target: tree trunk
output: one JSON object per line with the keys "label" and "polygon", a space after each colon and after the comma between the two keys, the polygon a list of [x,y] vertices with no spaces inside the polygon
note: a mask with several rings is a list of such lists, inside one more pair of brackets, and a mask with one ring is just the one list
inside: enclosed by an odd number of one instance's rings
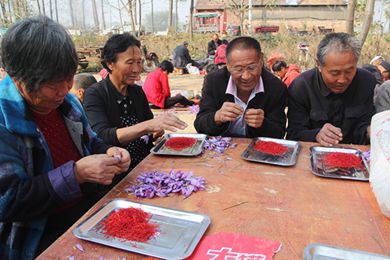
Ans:
{"label": "tree trunk", "polygon": [[118,8],[120,22],[121,29],[122,28],[123,30],[123,26],[122,13],[120,5],[120,1],[118,0],[117,0]]}
{"label": "tree trunk", "polygon": [[70,15],[71,15],[72,28],[76,27],[75,26],[74,10],[73,9],[72,0],[69,0]]}
{"label": "tree trunk", "polygon": [[97,29],[99,29],[99,21],[97,9],[96,4],[96,0],[92,0],[93,15],[94,21],[94,27]]}
{"label": "tree trunk", "polygon": [[53,14],[52,9],[53,11],[52,6],[52,0],[49,0],[50,14],[50,18],[53,19]]}
{"label": "tree trunk", "polygon": [[103,0],[101,0],[101,9],[102,21],[102,25],[104,31],[106,29],[105,16],[104,11],[104,7]]}
{"label": "tree trunk", "polygon": [[367,0],[366,6],[365,19],[362,28],[359,38],[360,43],[362,47],[363,47],[371,25],[372,24],[374,9],[375,4],[375,0]]}
{"label": "tree trunk", "polygon": [[137,0],[133,0],[133,9],[135,20],[135,24],[136,26],[138,22],[137,21],[137,16],[138,18],[137,13]]}
{"label": "tree trunk", "polygon": [[168,34],[172,34],[172,30],[173,28],[172,29],[173,8],[173,0],[169,0],[168,15]]}
{"label": "tree trunk", "polygon": [[[42,5],[43,15],[46,16],[45,4],[45,0],[42,0]],[[70,5],[71,5],[70,1],[72,0],[69,0]]]}
{"label": "tree trunk", "polygon": [[55,7],[56,21],[59,22],[58,15],[58,5],[57,0],[55,0]]}
{"label": "tree trunk", "polygon": [[131,19],[132,29],[133,36],[134,35],[136,35],[135,23],[134,19],[135,20],[134,16],[133,7],[133,0],[128,0],[128,13]]}
{"label": "tree trunk", "polygon": [[87,0],[82,0],[82,28],[84,29],[86,28],[85,13],[85,1]]}
{"label": "tree trunk", "polygon": [[138,15],[139,19],[138,26],[138,38],[140,38],[142,30],[141,20],[142,16],[141,13],[142,15],[141,10],[141,0],[138,0],[139,10]]}
{"label": "tree trunk", "polygon": [[154,22],[154,0],[151,0],[151,17],[152,29],[152,33],[153,35],[155,31]]}
{"label": "tree trunk", "polygon": [[352,35],[354,34],[354,17],[356,5],[356,0],[349,0],[348,5],[348,12],[346,28],[346,32]]}
{"label": "tree trunk", "polygon": [[194,4],[194,0],[190,0],[190,13],[189,18],[188,25],[190,40],[191,42],[193,38],[193,30],[192,26],[193,20],[193,14]]}
{"label": "tree trunk", "polygon": [[240,17],[239,15],[240,23],[240,35],[242,35],[244,31],[243,23],[245,11],[245,9],[244,5],[243,0],[240,0]]}
{"label": "tree trunk", "polygon": [[175,23],[174,32],[177,33],[178,31],[178,0],[175,0]]}
{"label": "tree trunk", "polygon": [[2,18],[1,16],[2,21],[2,25],[5,26],[8,22],[7,13],[5,3],[5,1],[3,0],[0,1],[1,10]]}
{"label": "tree trunk", "polygon": [[37,5],[38,9],[39,15],[41,15],[41,11],[40,2],[39,0],[36,0]]}

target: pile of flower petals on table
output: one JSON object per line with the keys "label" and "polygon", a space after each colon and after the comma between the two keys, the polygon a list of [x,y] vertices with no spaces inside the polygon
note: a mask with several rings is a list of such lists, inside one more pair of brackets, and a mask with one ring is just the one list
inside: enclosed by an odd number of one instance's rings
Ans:
{"label": "pile of flower petals on table", "polygon": [[176,171],[173,169],[168,173],[161,171],[154,171],[142,173],[137,179],[137,184],[133,185],[129,188],[125,189],[125,191],[130,193],[134,193],[137,198],[152,198],[156,196],[161,197],[166,197],[170,193],[181,193],[186,198],[196,191],[205,189],[206,179],[200,176],[199,177],[193,176],[192,172]]}
{"label": "pile of flower petals on table", "polygon": [[235,148],[237,145],[237,143],[231,143],[231,138],[229,137],[225,137],[217,136],[215,137],[210,137],[207,139],[206,140],[204,144],[204,149],[206,150],[215,151],[221,153],[222,153],[225,151],[229,148]]}

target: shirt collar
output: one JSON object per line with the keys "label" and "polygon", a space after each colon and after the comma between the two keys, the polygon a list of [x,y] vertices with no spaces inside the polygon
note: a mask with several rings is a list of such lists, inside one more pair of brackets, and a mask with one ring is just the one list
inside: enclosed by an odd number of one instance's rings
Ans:
{"label": "shirt collar", "polygon": [[[226,91],[225,93],[228,94],[230,94],[237,98],[238,98],[237,93],[237,87],[232,78],[232,76],[230,76]],[[251,93],[250,98],[249,100],[253,98],[255,95],[261,92],[264,92],[264,86],[261,75],[257,84]]]}

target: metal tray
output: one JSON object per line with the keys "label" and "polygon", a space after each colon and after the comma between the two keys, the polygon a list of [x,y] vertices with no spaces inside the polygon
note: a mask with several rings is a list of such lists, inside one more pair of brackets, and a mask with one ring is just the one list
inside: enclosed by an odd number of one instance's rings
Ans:
{"label": "metal tray", "polygon": [[[311,154],[311,165],[313,174],[314,174],[320,177],[331,178],[344,179],[364,181],[369,181],[369,172],[367,163],[365,159],[362,155],[362,152],[356,149],[351,148],[331,147],[320,147],[314,146],[310,148]],[[359,156],[362,160],[364,168],[362,169],[357,169],[353,168],[349,169],[331,168],[327,167],[323,164],[322,159],[324,155],[331,152],[351,153]]]}
{"label": "metal tray", "polygon": [[[301,146],[299,142],[288,140],[263,137],[256,137],[258,138],[253,138],[252,142],[248,146],[241,155],[242,158],[249,161],[271,164],[282,166],[291,166],[295,165],[301,148]],[[282,156],[278,156],[266,154],[258,151],[254,148],[254,144],[259,140],[268,141],[272,141],[284,145],[290,150]]]}
{"label": "metal tray", "polygon": [[305,247],[304,251],[303,260],[389,260],[390,257],[382,255],[370,253],[368,252],[350,249],[341,248],[337,247],[319,244],[314,243],[309,245]]}
{"label": "metal tray", "polygon": [[[139,203],[121,199],[116,199],[109,202],[80,224],[73,230],[74,235],[78,238],[121,249],[164,259],[182,259],[190,256],[201,238],[211,222],[209,217],[206,215],[176,210]],[[118,209],[130,207],[139,208],[151,214],[149,222],[159,225],[159,234],[155,237],[146,242],[126,241],[121,240],[107,236],[101,233],[102,226],[101,222],[112,212]]]}
{"label": "metal tray", "polygon": [[[168,133],[170,134],[165,134],[160,142],[153,147],[150,151],[153,154],[161,155],[180,156],[196,156],[202,153],[204,143],[208,135],[202,134],[180,133]],[[174,137],[188,137],[195,138],[197,139],[197,143],[192,146],[192,147],[179,151],[171,149],[165,146],[166,141]]]}

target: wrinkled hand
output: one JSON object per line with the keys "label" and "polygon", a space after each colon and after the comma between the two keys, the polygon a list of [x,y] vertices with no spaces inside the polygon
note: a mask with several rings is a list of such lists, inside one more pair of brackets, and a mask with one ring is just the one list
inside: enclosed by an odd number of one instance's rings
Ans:
{"label": "wrinkled hand", "polygon": [[214,120],[217,125],[220,125],[226,122],[231,122],[236,120],[244,111],[240,106],[234,103],[230,102],[224,102],[221,108],[215,113]]}
{"label": "wrinkled hand", "polygon": [[121,172],[122,168],[118,166],[118,159],[112,156],[108,156],[107,154],[96,154],[94,155],[86,156],[76,162],[74,167],[74,171],[76,179],[79,184],[86,182],[97,183],[107,185],[111,184],[113,177]]}
{"label": "wrinkled hand", "polygon": [[259,128],[262,126],[264,119],[264,111],[261,109],[247,109],[244,115],[244,119],[248,126],[255,128]]}
{"label": "wrinkled hand", "polygon": [[332,146],[337,145],[341,140],[342,142],[342,132],[340,128],[336,127],[329,123],[326,123],[321,129],[317,135],[316,136],[316,141],[320,143],[321,145],[326,146]]}
{"label": "wrinkled hand", "polygon": [[176,132],[178,128],[179,129],[183,130],[184,129],[188,126],[185,122],[181,120],[176,116],[171,113],[165,113],[158,115],[156,118],[149,120],[149,124],[148,131],[151,132],[155,133],[156,132],[160,132],[164,130],[168,130],[174,132]]}
{"label": "wrinkled hand", "polygon": [[120,171],[119,173],[126,172],[130,166],[131,160],[129,152],[125,149],[120,147],[110,147],[106,152],[107,155],[113,157],[117,159],[117,165]]}

